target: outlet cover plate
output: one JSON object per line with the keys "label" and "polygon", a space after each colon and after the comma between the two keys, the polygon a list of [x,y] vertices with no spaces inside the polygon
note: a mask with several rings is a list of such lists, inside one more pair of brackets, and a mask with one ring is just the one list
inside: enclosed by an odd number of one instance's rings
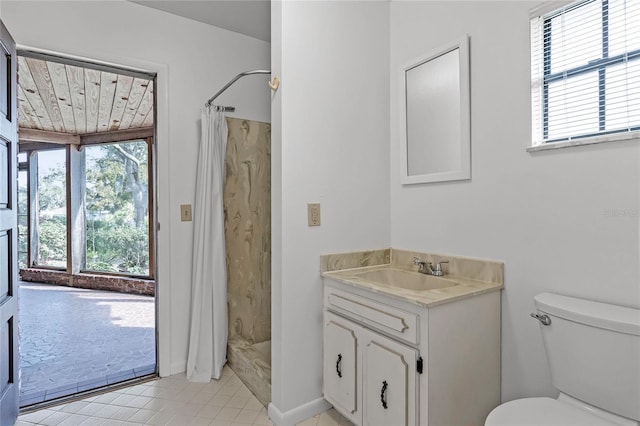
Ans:
{"label": "outlet cover plate", "polygon": [[321,222],[320,213],[320,204],[318,203],[308,203],[307,208],[308,206],[308,226],[320,226]]}

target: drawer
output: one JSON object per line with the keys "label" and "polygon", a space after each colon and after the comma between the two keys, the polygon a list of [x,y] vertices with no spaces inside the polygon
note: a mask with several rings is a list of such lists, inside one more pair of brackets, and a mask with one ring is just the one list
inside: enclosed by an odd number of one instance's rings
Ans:
{"label": "drawer", "polygon": [[337,313],[360,322],[370,327],[381,331],[387,334],[417,345],[419,342],[419,332],[418,328],[419,320],[419,315],[405,311],[371,299],[335,289],[325,287],[325,305],[326,309]]}

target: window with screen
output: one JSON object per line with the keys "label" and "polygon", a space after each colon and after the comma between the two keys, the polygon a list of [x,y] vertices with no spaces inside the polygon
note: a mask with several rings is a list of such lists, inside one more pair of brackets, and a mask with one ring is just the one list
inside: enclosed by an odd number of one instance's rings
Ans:
{"label": "window with screen", "polygon": [[37,219],[36,223],[37,247],[33,265],[63,269],[67,267],[67,198],[66,149],[55,149],[54,150],[42,151],[37,152],[37,193],[36,197]]}
{"label": "window with screen", "polygon": [[570,4],[561,9],[533,15],[531,20],[532,140],[534,146],[557,142],[582,141],[596,142],[640,136],[640,0],[586,0]]}
{"label": "window with screen", "polygon": [[149,173],[148,146],[146,140],[136,140],[117,143],[85,146],[86,172],[84,176],[85,195],[86,251],[86,264],[83,269],[91,271],[149,276],[150,239],[149,218],[149,192],[148,181]]}

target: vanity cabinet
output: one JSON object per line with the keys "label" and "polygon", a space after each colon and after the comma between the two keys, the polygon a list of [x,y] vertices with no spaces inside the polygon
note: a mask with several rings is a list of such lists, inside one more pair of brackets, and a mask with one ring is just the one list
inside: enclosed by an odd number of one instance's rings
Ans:
{"label": "vanity cabinet", "polygon": [[361,375],[357,370],[359,365],[358,358],[359,339],[362,338],[362,328],[349,321],[327,312],[325,319],[323,359],[324,357],[324,380],[325,398],[335,406],[354,423],[360,412],[357,398],[360,393],[358,381]]}
{"label": "vanity cabinet", "polygon": [[416,364],[418,357],[418,351],[408,346],[374,333],[367,333],[368,337],[364,344],[362,352],[363,357],[362,390],[363,405],[362,414],[362,423],[368,425],[410,425],[415,424],[416,414],[416,397],[417,393],[416,382]]}
{"label": "vanity cabinet", "polygon": [[324,397],[344,416],[356,425],[406,426],[419,425],[483,425],[487,414],[500,403],[500,291],[490,292],[431,307],[357,287],[324,277],[324,338],[323,361]]}
{"label": "vanity cabinet", "polygon": [[415,424],[416,382],[416,373],[415,367],[418,357],[417,350],[364,328],[351,321],[327,311],[325,315],[324,346],[324,396],[340,412],[355,424],[380,425],[400,425]]}

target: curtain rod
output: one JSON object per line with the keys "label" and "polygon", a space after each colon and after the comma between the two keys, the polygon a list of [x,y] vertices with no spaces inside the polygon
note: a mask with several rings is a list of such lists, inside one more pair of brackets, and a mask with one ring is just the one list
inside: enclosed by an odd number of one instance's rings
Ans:
{"label": "curtain rod", "polygon": [[245,76],[259,74],[271,74],[271,70],[252,70],[250,71],[246,71],[237,75],[207,101],[205,105],[207,107],[211,106],[214,100],[238,80]]}

